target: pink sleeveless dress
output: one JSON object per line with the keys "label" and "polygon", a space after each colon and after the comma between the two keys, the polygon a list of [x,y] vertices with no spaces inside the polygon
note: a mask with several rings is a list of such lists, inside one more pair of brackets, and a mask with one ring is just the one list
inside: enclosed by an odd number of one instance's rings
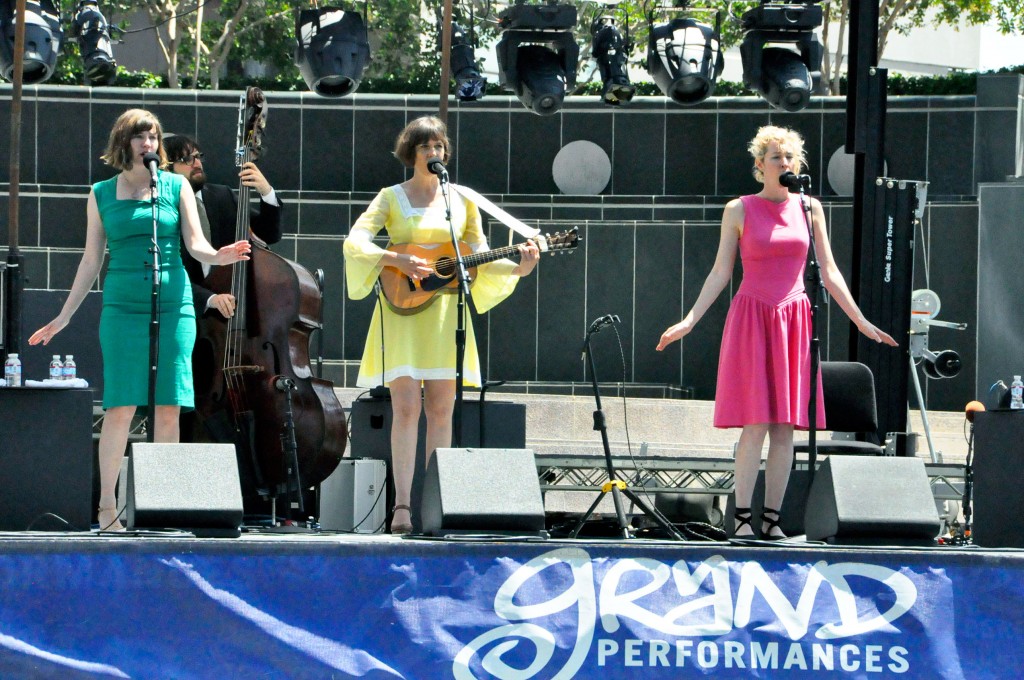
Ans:
{"label": "pink sleeveless dress", "polygon": [[[789,423],[800,429],[808,429],[809,380],[811,325],[811,305],[805,293],[803,280],[809,239],[799,199],[792,194],[785,203],[777,204],[757,196],[741,196],[745,214],[743,231],[739,245],[744,278],[731,304],[724,327],[717,380],[714,427],[729,428],[762,423]],[[818,377],[816,423],[819,430],[824,428],[825,416],[819,371]]]}

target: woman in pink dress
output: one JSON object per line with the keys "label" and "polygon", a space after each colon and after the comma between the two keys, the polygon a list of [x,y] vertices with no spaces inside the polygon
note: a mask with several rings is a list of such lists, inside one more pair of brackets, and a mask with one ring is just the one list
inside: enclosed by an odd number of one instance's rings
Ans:
{"label": "woman in pink dress", "polygon": [[[717,259],[688,315],[663,333],[657,347],[659,351],[690,332],[731,279],[737,251],[741,258],[744,278],[731,304],[725,324],[717,380],[714,426],[722,428],[742,428],[736,451],[734,535],[739,538],[754,536],[750,505],[766,434],[769,439],[761,536],[770,540],[786,537],[779,527],[779,513],[792,466],[794,428],[808,430],[811,305],[804,291],[803,275],[810,241],[800,202],[778,179],[785,172],[799,174],[805,163],[802,137],[788,128],[762,126],[748,148],[754,160],[754,177],[764,185],[760,193],[731,200],[724,210]],[[826,289],[865,337],[896,347],[896,341],[867,320],[856,304],[833,258],[820,201],[810,198],[816,253]],[[816,428],[824,428],[824,408],[819,373],[817,393]]]}

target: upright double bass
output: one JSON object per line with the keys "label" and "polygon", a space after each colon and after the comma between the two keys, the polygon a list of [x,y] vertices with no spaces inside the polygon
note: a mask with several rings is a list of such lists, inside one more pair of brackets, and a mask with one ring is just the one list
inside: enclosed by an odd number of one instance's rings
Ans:
{"label": "upright double bass", "polygon": [[[301,504],[302,490],[321,482],[336,468],[345,451],[347,432],[344,412],[330,382],[313,376],[310,364],[310,333],[322,328],[322,293],[313,275],[304,266],[275,254],[250,231],[250,187],[239,182],[236,239],[252,241],[251,259],[230,267],[215,267],[202,285],[217,293],[231,293],[236,299],[236,314],[228,320],[215,313],[201,317],[196,353],[211,356],[213,367],[208,380],[197,380],[196,412],[214,439],[236,443],[244,494],[270,498],[295,492]],[[261,89],[248,87],[239,108],[239,139],[236,166],[257,159],[261,153],[266,122],[266,102]]]}

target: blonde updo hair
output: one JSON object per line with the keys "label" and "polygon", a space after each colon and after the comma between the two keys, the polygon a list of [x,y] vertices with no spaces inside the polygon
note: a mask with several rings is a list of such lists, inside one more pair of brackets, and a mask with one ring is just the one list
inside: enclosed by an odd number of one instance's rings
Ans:
{"label": "blonde updo hair", "polygon": [[120,115],[111,130],[106,149],[101,158],[105,163],[120,171],[130,170],[133,164],[133,156],[131,146],[131,141],[134,135],[153,130],[159,140],[157,151],[160,161],[160,168],[167,167],[168,161],[164,147],[162,136],[162,127],[157,117],[150,112],[142,109],[129,109]]}
{"label": "blonde updo hair", "polygon": [[415,167],[417,148],[420,144],[427,144],[435,140],[442,141],[444,148],[444,156],[442,162],[447,165],[451,156],[451,146],[447,133],[446,125],[440,118],[433,116],[423,116],[413,120],[404,128],[397,138],[393,155],[407,167]]}
{"label": "blonde updo hair", "polygon": [[793,173],[800,174],[806,163],[806,158],[804,152],[804,141],[801,135],[792,129],[776,126],[762,126],[748,145],[748,150],[755,161],[753,172],[755,179],[760,182],[764,182],[764,174],[756,165],[756,161],[763,160],[767,152],[769,145],[773,142],[777,143],[780,149],[792,153],[794,157]]}

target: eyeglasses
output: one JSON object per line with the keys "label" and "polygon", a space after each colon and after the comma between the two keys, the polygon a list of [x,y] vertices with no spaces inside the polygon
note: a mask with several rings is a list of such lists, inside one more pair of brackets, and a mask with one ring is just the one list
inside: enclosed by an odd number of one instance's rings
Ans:
{"label": "eyeglasses", "polygon": [[194,164],[196,160],[202,161],[204,158],[204,154],[201,152],[195,152],[191,154],[180,159],[174,162],[182,163],[188,165]]}

